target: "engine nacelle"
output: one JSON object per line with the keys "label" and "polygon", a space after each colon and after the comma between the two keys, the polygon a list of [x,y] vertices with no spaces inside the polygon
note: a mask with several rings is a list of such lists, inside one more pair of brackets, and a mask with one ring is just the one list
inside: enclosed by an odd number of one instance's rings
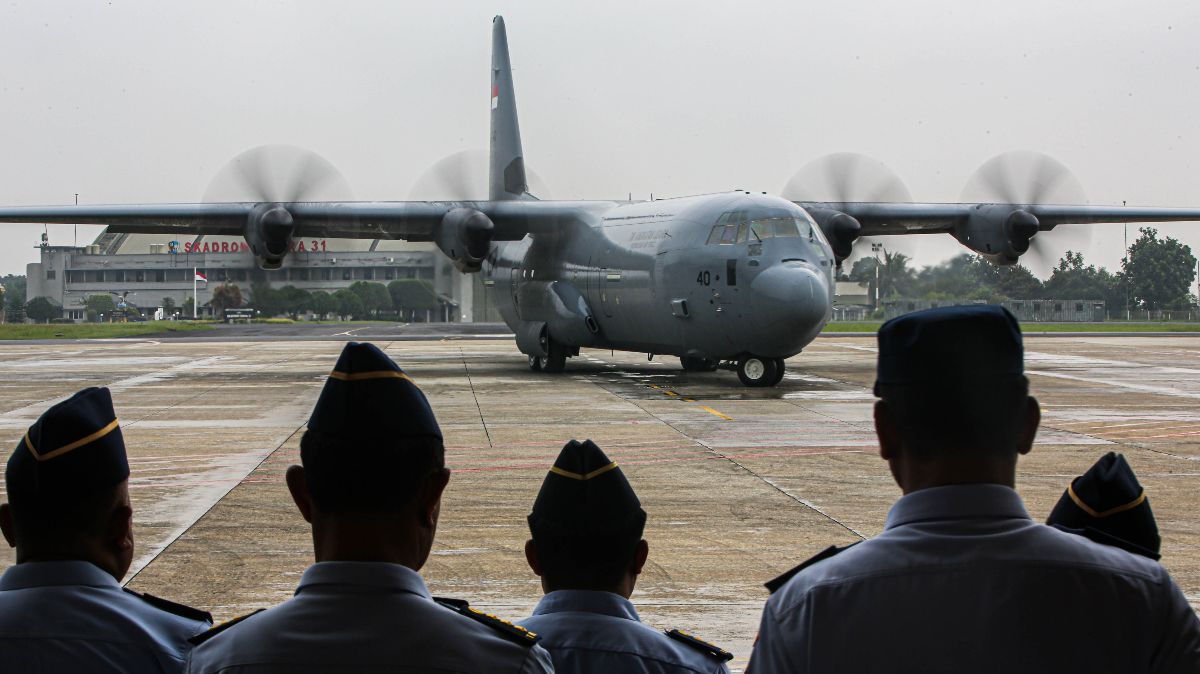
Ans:
{"label": "engine nacelle", "polygon": [[455,208],[446,214],[436,228],[433,237],[436,244],[461,272],[478,272],[481,268],[482,263],[490,251],[495,224],[485,214],[477,210],[468,208]]}
{"label": "engine nacelle", "polygon": [[815,208],[808,211],[820,227],[831,246],[838,265],[851,255],[854,242],[859,236],[861,229],[861,225],[857,219],[843,212],[830,209],[823,209]]}
{"label": "engine nacelle", "polygon": [[267,270],[279,269],[290,250],[295,228],[294,220],[290,212],[280,204],[263,203],[255,206],[249,214],[244,232],[244,237],[255,257],[260,268]]}
{"label": "engine nacelle", "polygon": [[1029,249],[1030,239],[1040,231],[1040,223],[1037,217],[1028,211],[1003,204],[981,204],[976,206],[966,220],[955,227],[953,234],[963,245],[977,252],[994,264],[1003,265],[1014,265],[1021,255]]}

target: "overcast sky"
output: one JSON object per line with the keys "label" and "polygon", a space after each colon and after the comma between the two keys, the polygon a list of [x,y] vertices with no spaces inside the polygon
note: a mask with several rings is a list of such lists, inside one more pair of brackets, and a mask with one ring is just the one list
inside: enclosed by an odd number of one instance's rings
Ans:
{"label": "overcast sky", "polygon": [[[103,203],[199,201],[219,168],[241,151],[261,144],[284,143],[313,149],[340,168],[358,199],[406,199],[427,168],[447,154],[487,144],[491,17],[500,12],[507,21],[526,159],[556,198],[613,198],[681,195],[738,188],[779,192],[794,172],[815,157],[844,150],[872,155],[899,173],[916,200],[958,201],[971,172],[993,155],[1014,149],[1049,153],[1072,169],[1093,204],[1200,206],[1200,10],[1194,0],[1061,2],[1053,0],[880,2],[561,2],[185,2],[74,2],[8,2],[0,10],[0,204],[17,205]],[[0,273],[22,272],[35,255],[41,226],[0,225]],[[1123,226],[1094,229],[1086,258],[1112,268],[1120,264]],[[919,236],[918,262],[934,262],[958,251],[957,244]],[[1159,227],[1200,250],[1200,223]],[[72,226],[50,226],[51,244],[72,244]],[[79,242],[90,242],[98,229],[80,227]]]}

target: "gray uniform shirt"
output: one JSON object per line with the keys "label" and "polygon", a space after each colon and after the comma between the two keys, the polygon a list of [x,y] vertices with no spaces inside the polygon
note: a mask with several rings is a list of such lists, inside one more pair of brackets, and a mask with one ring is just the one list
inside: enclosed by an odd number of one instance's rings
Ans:
{"label": "gray uniform shirt", "polygon": [[1074,672],[1135,674],[1145,672],[1200,673],[1200,621],[1164,568],[1156,562],[1033,522],[1015,491],[998,484],[935,487],[905,495],[891,508],[884,533],[801,571],[768,599],[748,672],[763,674],[779,672]]}
{"label": "gray uniform shirt", "polygon": [[210,628],[210,622],[180,616],[160,609],[124,590],[111,575],[91,563],[83,561],[56,561],[18,564],[7,569],[0,579],[0,670],[25,673],[74,672],[172,673],[182,672],[186,655],[190,648],[187,638]]}
{"label": "gray uniform shirt", "polygon": [[541,636],[540,644],[551,653],[558,674],[656,674],[729,673],[725,664],[710,655],[668,637],[662,632],[642,623],[632,603],[620,595],[601,591],[559,590],[547,594],[541,599],[532,616],[518,624]]}
{"label": "gray uniform shirt", "polygon": [[305,571],[294,597],[278,606],[237,623],[195,647],[188,661],[188,673],[259,674],[294,672],[408,672],[530,674],[552,672],[549,655],[539,647],[518,643],[491,627],[434,603],[419,573],[398,564],[362,562],[318,562]]}

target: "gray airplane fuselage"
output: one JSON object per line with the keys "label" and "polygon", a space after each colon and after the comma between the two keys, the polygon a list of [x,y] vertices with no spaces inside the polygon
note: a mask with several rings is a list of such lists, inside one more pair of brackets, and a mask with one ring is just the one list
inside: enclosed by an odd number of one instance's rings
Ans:
{"label": "gray airplane fuselage", "polygon": [[727,361],[747,355],[782,359],[797,354],[819,334],[831,316],[835,261],[830,245],[807,213],[794,203],[768,195],[733,192],[647,202],[602,204],[573,221],[563,223],[559,235],[542,233],[516,242],[496,243],[481,270],[492,297],[525,354],[537,354],[539,336],[569,347],[592,347]]}

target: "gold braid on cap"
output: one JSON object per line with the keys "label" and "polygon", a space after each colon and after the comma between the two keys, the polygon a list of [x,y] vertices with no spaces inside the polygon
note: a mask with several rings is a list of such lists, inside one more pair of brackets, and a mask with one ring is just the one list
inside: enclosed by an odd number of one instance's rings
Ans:
{"label": "gold braid on cap", "polygon": [[555,466],[550,467],[550,472],[569,478],[577,480],[584,481],[591,479],[618,467],[615,461],[603,467],[584,474],[572,472]]}
{"label": "gold braid on cap", "polygon": [[48,452],[42,453],[38,452],[31,440],[28,429],[24,437],[24,441],[30,452],[39,461],[45,461],[67,453],[73,450],[88,444],[105,436],[115,430],[119,427],[119,419],[114,418],[114,420],[104,427],[97,431],[73,442]]}
{"label": "gold braid on cap", "polygon": [[1146,495],[1144,491],[1135,499],[1128,503],[1103,511],[1097,511],[1084,502],[1076,493],[1073,489],[1073,485],[1068,485],[1067,492],[1072,501],[1089,515],[1096,518],[1103,518],[1138,507],[1146,500]]}
{"label": "gold braid on cap", "polygon": [[334,370],[328,375],[331,378],[349,382],[363,380],[387,378],[397,378],[406,380],[415,385],[415,382],[406,374],[400,371],[390,370],[384,370],[355,373],[347,373]]}

